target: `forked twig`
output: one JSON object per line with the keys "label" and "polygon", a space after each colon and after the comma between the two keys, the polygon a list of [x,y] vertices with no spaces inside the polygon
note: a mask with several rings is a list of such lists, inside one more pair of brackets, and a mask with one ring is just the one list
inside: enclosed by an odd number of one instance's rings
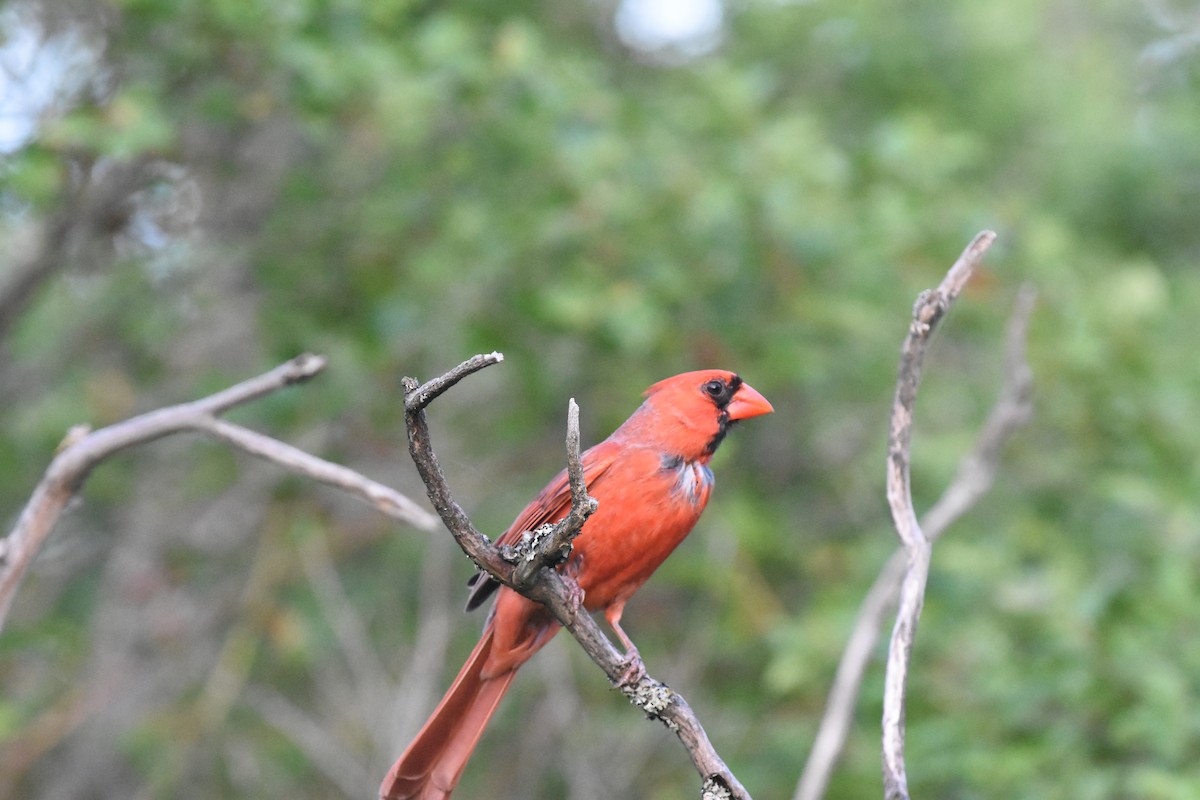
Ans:
{"label": "forked twig", "polygon": [[200,431],[294,472],[340,488],[368,502],[388,516],[421,529],[433,529],[435,518],[402,494],[342,466],[321,459],[275,439],[218,418],[220,414],[285,387],[309,380],[323,370],[326,362],[322,356],[305,353],[265,373],[198,400],[155,410],[94,431],[82,426],[71,429],[8,536],[0,541],[0,624],[2,628],[19,584],[71,498],[80,490],[92,470],[109,457],[125,449],[180,432]]}
{"label": "forked twig", "polygon": [[920,383],[922,362],[929,342],[939,323],[966,285],[983,255],[995,239],[994,232],[984,231],[973,239],[936,289],[921,293],[914,306],[912,322],[902,347],[888,443],[886,491],[894,525],[907,554],[907,567],[901,586],[899,608],[889,648],[883,703],[882,750],[884,795],[887,800],[908,800],[907,779],[904,757],[905,693],[912,648],[923,603],[931,555],[931,541],[921,528],[912,503],[910,477],[910,447],[916,395]]}
{"label": "forked twig", "polygon": [[[1032,415],[1032,375],[1026,360],[1026,341],[1037,292],[1027,284],[1019,290],[1007,327],[1002,384],[997,398],[970,453],[963,458],[953,479],[941,496],[921,518],[920,523],[930,541],[935,540],[990,490],[996,475],[1002,446]],[[906,552],[902,547],[891,556],[879,573],[860,606],[852,631],[842,655],[814,743],[794,794],[794,800],[819,800],[823,797],[849,732],[861,686],[886,614],[894,605],[907,564]]]}

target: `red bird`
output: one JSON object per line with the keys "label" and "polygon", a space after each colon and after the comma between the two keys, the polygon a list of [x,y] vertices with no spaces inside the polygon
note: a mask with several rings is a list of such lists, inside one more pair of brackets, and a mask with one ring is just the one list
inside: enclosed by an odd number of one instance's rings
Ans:
{"label": "red bird", "polygon": [[[693,528],[707,504],[714,481],[708,463],[733,422],[772,412],[771,404],[736,374],[718,369],[683,373],[650,386],[642,405],[609,437],[581,455],[588,492],[600,505],[584,525],[565,567],[584,592],[583,606],[590,612],[600,611],[624,646],[631,666],[639,663],[635,646],[619,625],[625,604]],[[438,800],[450,797],[478,740],[519,668],[557,632],[559,625],[545,607],[479,573],[473,580],[467,610],[477,607],[496,591],[497,599],[478,643],[435,711],[384,779],[380,791],[381,800]],[[526,507],[499,540],[498,544],[519,542],[522,533],[563,518],[570,508],[570,492],[565,469]]]}

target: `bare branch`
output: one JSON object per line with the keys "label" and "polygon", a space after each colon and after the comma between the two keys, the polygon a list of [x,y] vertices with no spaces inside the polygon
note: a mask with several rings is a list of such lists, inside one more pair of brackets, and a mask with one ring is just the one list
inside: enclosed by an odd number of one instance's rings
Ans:
{"label": "bare branch", "polygon": [[356,496],[375,507],[378,511],[400,522],[425,530],[433,530],[437,524],[437,518],[398,491],[366,477],[344,466],[320,458],[281,441],[219,418],[208,417],[200,419],[198,428],[220,440],[251,454],[283,466],[292,471],[339,489]]}
{"label": "bare branch", "polygon": [[92,432],[79,426],[71,430],[31,496],[12,531],[0,543],[0,623],[2,627],[22,578],[73,495],[80,489],[93,468],[119,451],[183,431],[201,431],[300,474],[340,487],[368,501],[388,515],[424,530],[433,528],[433,518],[403,496],[345,468],[304,453],[291,446],[216,418],[219,414],[293,384],[309,380],[324,368],[326,360],[318,355],[304,354],[256,377],[199,400],[155,410]]}
{"label": "bare branch", "polygon": [[904,757],[905,697],[908,668],[924,597],[931,554],[931,543],[918,523],[911,497],[910,470],[910,446],[916,396],[920,381],[922,363],[929,342],[938,324],[965,286],[982,257],[995,239],[993,231],[983,231],[974,238],[937,288],[920,294],[914,306],[912,323],[902,347],[889,437],[887,465],[887,496],[896,530],[907,552],[907,568],[901,586],[899,609],[889,649],[883,704],[882,747],[884,796],[888,799],[908,799],[907,780]]}
{"label": "bare branch", "polygon": [[863,677],[878,639],[884,616],[893,605],[906,563],[904,551],[899,549],[890,558],[869,590],[861,605],[853,628],[842,655],[818,730],[794,795],[794,800],[819,800],[823,797],[850,730]]}
{"label": "bare branch", "polygon": [[[995,478],[1002,446],[1032,415],[1032,374],[1025,360],[1025,345],[1036,294],[1031,286],[1025,285],[1020,290],[1008,323],[1002,384],[996,401],[971,452],[963,458],[953,479],[936,503],[921,517],[920,525],[932,542],[989,491]],[[837,670],[815,741],[797,787],[793,800],[818,800],[823,796],[848,734],[863,678],[886,614],[893,607],[906,567],[906,551],[899,549],[885,564],[863,600]]]}
{"label": "bare branch", "polygon": [[563,563],[569,558],[574,540],[580,533],[583,525],[598,506],[598,501],[588,495],[584,478],[580,449],[578,407],[572,397],[568,407],[568,429],[566,441],[568,477],[572,501],[568,514],[557,523],[540,527],[516,546],[501,548],[502,557],[514,564],[513,585],[519,590],[531,588],[542,568]]}
{"label": "bare branch", "polygon": [[[554,565],[558,545],[540,548],[546,560],[536,559],[527,584],[507,557],[481,533],[454,499],[430,443],[424,408],[436,393],[427,386],[444,390],[468,373],[503,359],[499,354],[475,357],[452,371],[418,388],[417,380],[404,378],[410,451],[434,507],[464,552],[493,578],[544,605],[618,688],[650,717],[661,720],[682,741],[703,781],[702,797],[750,800],[748,793],[720,758],[695,714],[683,697],[662,683],[644,674],[630,681],[627,656],[609,641],[590,614],[580,612],[581,591],[572,579],[549,567]],[[577,411],[573,400],[569,407],[568,439],[568,469],[572,490],[572,511],[546,537],[550,543],[572,541],[596,503],[587,495],[580,462]],[[469,365],[477,366],[461,373]]]}
{"label": "bare branch", "polygon": [[568,431],[566,441],[568,479],[572,498],[571,509],[563,521],[563,532],[574,531],[576,535],[588,517],[596,509],[598,502],[589,496],[586,487],[580,451],[579,408],[573,397],[568,404]]}
{"label": "bare branch", "polygon": [[503,354],[496,352],[476,355],[444,374],[411,391],[406,390],[406,410],[410,413],[415,413],[424,409],[436,398],[467,376],[503,360]]}
{"label": "bare branch", "polygon": [[[501,557],[486,535],[478,530],[465,512],[453,498],[437,457],[432,448],[429,430],[424,410],[427,403],[420,402],[422,390],[415,379],[406,376],[402,381],[405,394],[407,435],[410,453],[435,511],[463,550],[477,565],[499,579],[511,573],[511,567]],[[425,385],[432,386],[447,377],[443,376]]]}

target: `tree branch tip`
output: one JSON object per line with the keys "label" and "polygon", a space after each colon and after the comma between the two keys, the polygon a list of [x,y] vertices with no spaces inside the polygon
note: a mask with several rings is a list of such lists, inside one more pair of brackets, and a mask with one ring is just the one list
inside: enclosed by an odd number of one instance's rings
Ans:
{"label": "tree branch tip", "polygon": [[943,296],[948,305],[963,291],[986,252],[997,238],[996,233],[990,230],[984,230],[977,234],[968,244],[946,274],[936,292]]}
{"label": "tree branch tip", "polygon": [[984,229],[975,235],[964,249],[960,257],[959,261],[968,261],[973,265],[977,263],[990,248],[994,243],[998,237],[995,231],[988,229]]}
{"label": "tree branch tip", "polygon": [[406,411],[411,414],[415,414],[423,410],[436,398],[467,376],[495,364],[503,362],[504,355],[496,350],[488,354],[478,354],[468,359],[442,375],[418,386],[415,378],[405,377],[400,381],[404,390]]}
{"label": "tree branch tip", "polygon": [[326,357],[322,355],[307,352],[296,356],[287,363],[292,372],[287,379],[289,383],[305,381],[320,373],[327,365],[328,361]]}
{"label": "tree branch tip", "polygon": [[967,262],[972,270],[978,264],[997,239],[997,233],[991,230],[985,229],[976,235],[965,249],[959,260]]}
{"label": "tree branch tip", "polygon": [[982,229],[973,239],[970,246],[972,249],[977,248],[981,248],[985,249],[991,246],[999,235],[994,231],[990,229]]}

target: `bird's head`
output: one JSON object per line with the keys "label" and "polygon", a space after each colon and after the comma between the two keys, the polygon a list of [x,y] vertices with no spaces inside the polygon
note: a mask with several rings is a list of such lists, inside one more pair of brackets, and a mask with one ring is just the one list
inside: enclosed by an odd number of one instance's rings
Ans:
{"label": "bird's head", "polygon": [[731,425],[737,421],[773,412],[773,406],[737,374],[726,370],[701,370],[679,374],[656,383],[644,392],[645,403],[627,423],[639,437],[652,441],[689,461],[696,460],[707,461],[718,447]]}

